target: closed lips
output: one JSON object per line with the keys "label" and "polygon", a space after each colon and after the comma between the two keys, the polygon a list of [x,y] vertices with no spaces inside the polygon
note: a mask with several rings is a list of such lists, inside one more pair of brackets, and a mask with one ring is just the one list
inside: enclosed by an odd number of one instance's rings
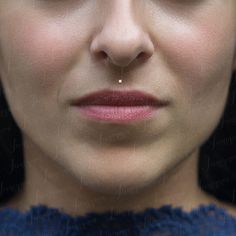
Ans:
{"label": "closed lips", "polygon": [[152,106],[157,106],[164,105],[165,102],[161,101],[150,95],[143,92],[137,91],[120,91],[105,90],[97,92],[96,92],[80,98],[75,101],[74,100],[74,105],[80,106],[93,105],[114,106],[147,106],[145,105]]}

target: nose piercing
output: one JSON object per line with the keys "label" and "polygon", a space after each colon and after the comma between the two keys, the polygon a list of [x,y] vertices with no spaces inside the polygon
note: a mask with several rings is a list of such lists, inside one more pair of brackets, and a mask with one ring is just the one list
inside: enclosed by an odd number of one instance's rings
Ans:
{"label": "nose piercing", "polygon": [[[120,77],[122,78],[123,77],[123,73],[124,69],[122,66],[121,71],[121,76]],[[121,84],[122,83],[122,79],[120,79],[119,78],[118,83]]]}
{"label": "nose piercing", "polygon": [[[123,77],[123,72],[124,68],[122,66],[121,68],[121,75],[120,73],[121,78]],[[122,79],[120,79],[119,78],[118,83],[121,84],[123,82]],[[109,63],[111,63],[111,60],[108,56],[107,61]]]}

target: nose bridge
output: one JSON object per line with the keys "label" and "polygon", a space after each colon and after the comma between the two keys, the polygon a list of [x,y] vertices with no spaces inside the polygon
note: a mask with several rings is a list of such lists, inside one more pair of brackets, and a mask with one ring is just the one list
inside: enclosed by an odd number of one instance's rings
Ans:
{"label": "nose bridge", "polygon": [[115,0],[111,3],[110,1],[108,12],[109,10],[110,12],[103,21],[105,21],[100,32],[94,37],[91,45],[91,49],[93,53],[101,53],[105,54],[107,58],[109,58],[111,62],[118,66],[124,67],[129,65],[133,60],[141,56],[146,58],[152,55],[153,50],[153,46],[150,39],[144,29],[140,21],[135,20],[134,14],[134,8],[132,4],[135,1],[129,0]]}

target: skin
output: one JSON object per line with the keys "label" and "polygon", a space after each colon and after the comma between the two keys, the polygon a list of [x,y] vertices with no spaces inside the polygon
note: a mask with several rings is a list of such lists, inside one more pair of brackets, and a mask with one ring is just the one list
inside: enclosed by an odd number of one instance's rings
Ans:
{"label": "skin", "polygon": [[[229,209],[233,213],[234,207],[217,201],[214,197],[202,191],[197,184],[197,163],[200,147],[216,128],[225,107],[232,72],[235,68],[236,34],[236,0],[202,0],[198,1],[168,0],[153,1],[149,0],[57,0],[0,0],[0,73],[2,86],[14,119],[22,131],[26,172],[26,181],[23,189],[6,205],[26,211],[31,205],[40,203],[59,208],[72,215],[83,214],[91,211],[102,212],[109,210],[123,211],[127,210],[141,211],[148,207],[157,207],[168,204],[190,210],[202,203],[214,202]],[[137,89],[148,92],[161,99],[167,100],[169,104],[150,120],[134,123],[129,125],[92,121],[85,118],[71,106],[70,101],[75,98],[103,88],[122,90]],[[117,83],[122,78],[122,84]]]}

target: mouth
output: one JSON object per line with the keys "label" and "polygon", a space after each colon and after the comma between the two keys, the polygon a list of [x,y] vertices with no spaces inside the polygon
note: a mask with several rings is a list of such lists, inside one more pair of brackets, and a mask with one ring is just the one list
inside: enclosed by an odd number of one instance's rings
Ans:
{"label": "mouth", "polygon": [[73,100],[72,105],[76,107],[77,111],[81,114],[86,118],[90,120],[97,121],[101,121],[115,123],[125,123],[136,122],[150,119],[154,117],[162,108],[168,104],[168,101],[161,100],[150,94],[141,91],[135,90],[129,91],[101,90],[84,96]]}

